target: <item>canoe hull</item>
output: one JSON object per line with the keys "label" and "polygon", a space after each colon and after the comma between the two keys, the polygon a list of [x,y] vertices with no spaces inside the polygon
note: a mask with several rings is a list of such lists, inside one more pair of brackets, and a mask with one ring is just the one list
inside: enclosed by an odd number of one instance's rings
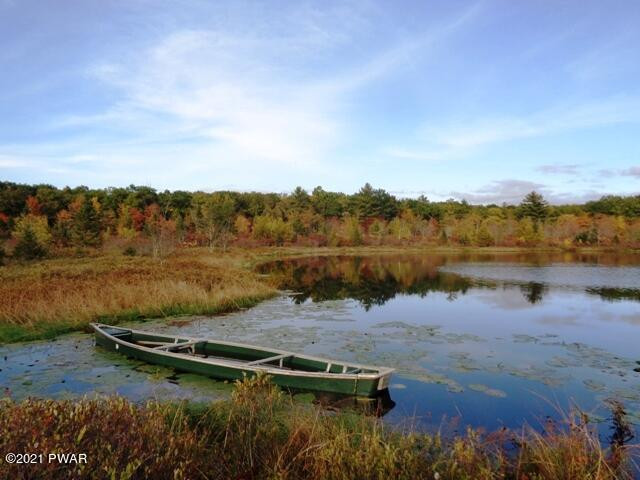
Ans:
{"label": "canoe hull", "polygon": [[[97,344],[104,348],[144,362],[165,366],[179,371],[198,374],[218,379],[229,380],[235,380],[253,376],[263,370],[271,376],[273,383],[282,387],[299,390],[322,391],[348,395],[364,396],[371,397],[386,389],[392,370],[371,378],[371,375],[327,375],[309,374],[293,371],[284,371],[280,372],[263,368],[212,362],[179,355],[173,355],[147,348],[141,348],[137,345],[120,341],[102,330],[94,326]],[[175,338],[158,335],[150,338],[155,338],[159,340]]]}

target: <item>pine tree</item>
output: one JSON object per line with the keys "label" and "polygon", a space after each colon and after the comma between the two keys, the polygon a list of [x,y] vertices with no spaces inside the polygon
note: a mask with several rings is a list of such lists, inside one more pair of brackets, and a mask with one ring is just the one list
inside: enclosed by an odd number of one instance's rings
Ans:
{"label": "pine tree", "polygon": [[526,195],[520,205],[520,216],[531,218],[537,221],[542,220],[547,217],[548,209],[548,203],[544,200],[543,196],[534,191]]}
{"label": "pine tree", "polygon": [[361,217],[382,217],[387,220],[391,220],[397,215],[398,211],[397,201],[395,197],[390,194],[383,189],[375,189],[367,182],[356,195],[352,196],[356,214]]}
{"label": "pine tree", "polygon": [[101,242],[101,225],[99,215],[91,199],[85,197],[80,208],[74,217],[73,233],[74,243],[79,246],[98,246]]}

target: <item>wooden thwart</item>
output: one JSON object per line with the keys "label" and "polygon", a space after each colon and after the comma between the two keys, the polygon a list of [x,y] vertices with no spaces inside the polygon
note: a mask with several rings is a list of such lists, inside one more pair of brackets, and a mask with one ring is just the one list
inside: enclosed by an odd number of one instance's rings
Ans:
{"label": "wooden thwart", "polygon": [[189,347],[202,342],[200,341],[189,341],[187,342],[177,343],[165,344],[154,347],[153,346],[154,350],[172,350],[178,348],[180,348]]}
{"label": "wooden thwart", "polygon": [[140,340],[136,342],[142,346],[149,347],[153,347],[169,345],[175,345],[175,342],[169,342],[149,341]]}
{"label": "wooden thwart", "polygon": [[285,358],[291,357],[294,355],[286,353],[288,354],[282,354],[262,359],[250,362],[247,365],[249,366],[258,365],[258,364],[271,362],[276,360],[280,360],[280,365],[281,367]]}

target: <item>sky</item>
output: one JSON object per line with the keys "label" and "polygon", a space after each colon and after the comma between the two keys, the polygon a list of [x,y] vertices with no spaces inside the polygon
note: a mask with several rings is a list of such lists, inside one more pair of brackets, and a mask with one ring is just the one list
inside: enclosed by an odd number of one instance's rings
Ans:
{"label": "sky", "polygon": [[366,182],[404,198],[424,195],[433,200],[454,198],[476,203],[517,203],[530,190],[537,190],[553,203],[586,201],[607,194],[640,194],[640,3],[636,1],[491,0],[287,2],[120,0],[0,0],[0,181],[96,187],[145,185],[160,189],[265,191],[290,192],[297,186],[354,193]]}

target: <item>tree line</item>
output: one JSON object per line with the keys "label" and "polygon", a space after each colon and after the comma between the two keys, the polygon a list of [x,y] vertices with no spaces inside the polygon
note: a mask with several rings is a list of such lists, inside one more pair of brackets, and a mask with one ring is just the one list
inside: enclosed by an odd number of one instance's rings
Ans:
{"label": "tree line", "polygon": [[157,257],[180,245],[203,245],[225,249],[231,243],[244,246],[293,244],[323,246],[431,244],[474,246],[617,246],[640,247],[640,196],[606,196],[586,204],[549,205],[539,193],[531,192],[517,205],[472,205],[465,201],[450,200],[434,202],[425,197],[400,199],[386,191],[367,184],[354,194],[327,191],[317,186],[311,193],[298,186],[291,194],[221,191],[214,192],[158,191],[150,187],[132,185],[122,188],[91,189],[84,186],[60,189],[50,185],[28,185],[0,181],[0,243],[0,257],[9,253],[17,258],[32,259],[63,252],[67,249],[97,248],[106,244],[121,244],[126,253],[134,253],[134,244],[146,248]]}

